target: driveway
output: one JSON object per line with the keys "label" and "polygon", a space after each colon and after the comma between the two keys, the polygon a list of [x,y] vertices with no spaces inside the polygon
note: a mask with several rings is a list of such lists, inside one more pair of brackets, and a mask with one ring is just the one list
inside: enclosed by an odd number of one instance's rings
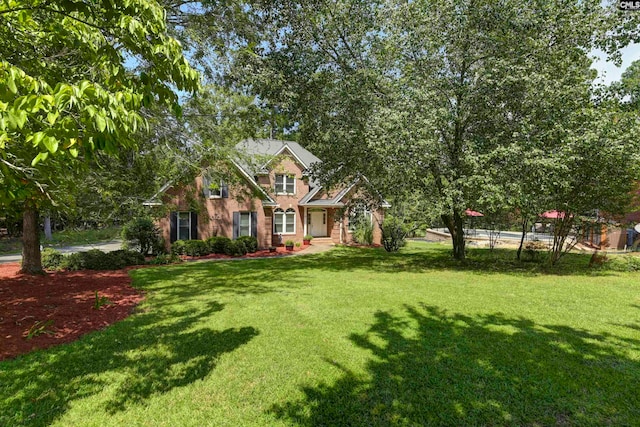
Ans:
{"label": "driveway", "polygon": [[[122,241],[118,240],[112,240],[114,241],[96,243],[84,245],[79,245],[63,247],[52,247],[62,253],[66,254],[85,251],[93,249],[98,249],[107,252],[121,249]],[[14,254],[12,255],[0,255],[0,264],[6,263],[21,262],[22,258],[21,254]]]}

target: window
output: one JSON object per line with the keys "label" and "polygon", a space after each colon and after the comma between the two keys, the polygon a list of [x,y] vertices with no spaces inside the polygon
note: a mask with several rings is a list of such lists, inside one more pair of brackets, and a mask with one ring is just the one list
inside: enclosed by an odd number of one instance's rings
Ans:
{"label": "window", "polygon": [[372,223],[372,213],[368,210],[366,206],[362,205],[356,205],[350,209],[349,214],[349,220],[348,229],[351,233],[362,226],[370,226]]}
{"label": "window", "polygon": [[177,240],[190,240],[191,236],[191,212],[177,212]]}
{"label": "window", "polygon": [[294,209],[290,208],[286,210],[286,212],[279,208],[274,211],[274,234],[295,234],[295,218],[296,214]]}
{"label": "window", "polygon": [[216,182],[212,182],[210,178],[206,176],[203,176],[203,190],[206,197],[214,199],[217,198],[228,198],[228,187],[226,183],[222,180]]}
{"label": "window", "polygon": [[239,236],[252,236],[251,229],[251,212],[239,212]]}
{"label": "window", "polygon": [[276,194],[295,194],[295,176],[291,175],[281,174],[277,174],[275,177],[275,190]]}

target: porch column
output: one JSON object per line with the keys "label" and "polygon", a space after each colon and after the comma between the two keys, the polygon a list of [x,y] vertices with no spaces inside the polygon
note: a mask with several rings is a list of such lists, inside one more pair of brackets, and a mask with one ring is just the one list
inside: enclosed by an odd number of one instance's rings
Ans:
{"label": "porch column", "polygon": [[301,207],[301,215],[303,215],[303,226],[304,236],[308,235],[308,215],[305,207]]}

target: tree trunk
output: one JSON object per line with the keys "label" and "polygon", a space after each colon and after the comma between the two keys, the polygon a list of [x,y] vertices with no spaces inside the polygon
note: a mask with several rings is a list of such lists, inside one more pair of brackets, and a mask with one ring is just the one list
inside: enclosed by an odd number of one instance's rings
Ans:
{"label": "tree trunk", "polygon": [[521,254],[523,246],[523,242],[524,242],[527,231],[528,222],[527,218],[523,218],[522,223],[522,233],[519,246],[517,252],[517,260],[521,261]]}
{"label": "tree trunk", "polygon": [[22,266],[20,272],[28,274],[44,274],[41,262],[40,239],[38,221],[38,213],[35,207],[27,204],[23,213],[23,235],[22,239],[23,243],[22,254]]}
{"label": "tree trunk", "polygon": [[51,218],[49,213],[48,212],[44,218],[44,229],[45,239],[48,240],[52,240],[52,239]]}
{"label": "tree trunk", "polygon": [[441,218],[448,229],[452,238],[453,248],[453,257],[457,260],[465,260],[465,242],[463,218],[458,214],[454,212],[453,216],[449,215],[442,215]]}

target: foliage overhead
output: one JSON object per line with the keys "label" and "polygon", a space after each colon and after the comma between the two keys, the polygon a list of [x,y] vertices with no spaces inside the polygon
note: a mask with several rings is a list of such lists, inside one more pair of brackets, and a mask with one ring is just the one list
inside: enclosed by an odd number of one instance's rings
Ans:
{"label": "foliage overhead", "polygon": [[45,194],[50,196],[59,180],[68,175],[62,170],[78,163],[68,161],[74,158],[90,158],[95,150],[113,154],[121,147],[133,145],[132,134],[146,127],[146,122],[140,113],[141,108],[159,104],[170,105],[179,113],[178,99],[174,89],[195,92],[199,85],[198,73],[190,67],[182,52],[182,46],[167,34],[164,9],[154,0],[131,0],[114,2],[105,0],[64,1],[54,2],[46,0],[3,0],[0,4],[0,144],[0,203],[20,202],[29,199],[43,199]]}

